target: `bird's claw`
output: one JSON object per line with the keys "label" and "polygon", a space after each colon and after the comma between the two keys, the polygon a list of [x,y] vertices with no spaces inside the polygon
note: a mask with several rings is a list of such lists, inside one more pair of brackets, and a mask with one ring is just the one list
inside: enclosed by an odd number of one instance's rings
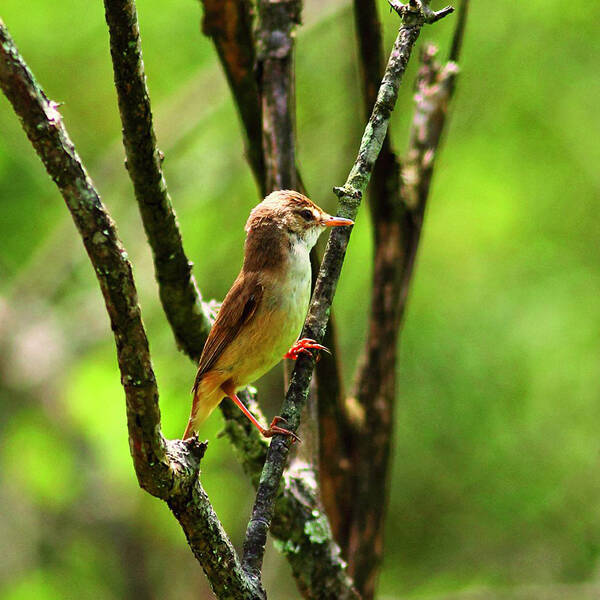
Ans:
{"label": "bird's claw", "polygon": [[284,356],[284,358],[295,360],[302,354],[307,354],[312,357],[311,349],[321,350],[331,354],[328,348],[318,343],[314,340],[309,338],[302,338],[296,342]]}
{"label": "bird's claw", "polygon": [[269,438],[276,434],[279,434],[289,436],[292,438],[292,443],[296,442],[301,443],[301,439],[297,435],[291,431],[278,426],[278,423],[288,424],[287,420],[279,416],[275,416],[272,421],[268,429],[262,429],[261,432],[262,435]]}

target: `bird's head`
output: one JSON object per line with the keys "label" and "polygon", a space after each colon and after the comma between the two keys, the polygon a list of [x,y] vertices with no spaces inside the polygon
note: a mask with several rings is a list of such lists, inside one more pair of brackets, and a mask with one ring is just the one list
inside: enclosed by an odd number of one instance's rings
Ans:
{"label": "bird's head", "polygon": [[353,225],[353,221],[340,217],[335,217],[325,212],[305,196],[296,191],[280,190],[271,193],[251,211],[245,229],[247,233],[272,230],[276,228],[281,234],[287,234],[292,240],[300,242],[309,250],[314,246],[320,234],[328,227]]}

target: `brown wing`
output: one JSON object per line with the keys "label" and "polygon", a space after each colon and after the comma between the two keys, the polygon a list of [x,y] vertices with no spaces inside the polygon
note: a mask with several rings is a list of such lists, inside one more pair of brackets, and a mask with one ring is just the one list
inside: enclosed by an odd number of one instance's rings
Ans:
{"label": "brown wing", "polygon": [[211,370],[225,349],[235,337],[243,325],[251,320],[261,300],[263,293],[263,286],[259,281],[256,273],[246,274],[242,272],[238,276],[232,287],[226,296],[222,304],[202,352],[199,362],[198,370],[193,389],[195,391],[203,375]]}

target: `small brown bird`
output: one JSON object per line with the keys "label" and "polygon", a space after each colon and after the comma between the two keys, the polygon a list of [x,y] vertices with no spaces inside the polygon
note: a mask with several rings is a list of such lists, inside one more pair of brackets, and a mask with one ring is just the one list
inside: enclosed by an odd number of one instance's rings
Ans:
{"label": "small brown bird", "polygon": [[264,436],[269,437],[276,433],[295,435],[278,425],[283,419],[276,416],[268,429],[264,428],[246,408],[236,394],[238,390],[253,382],[275,366],[282,357],[296,359],[302,352],[309,353],[311,349],[327,349],[306,337],[294,343],[301,331],[310,300],[311,274],[309,252],[326,227],[353,225],[353,221],[327,214],[306,197],[295,191],[282,190],[271,193],[252,210],[245,227],[246,237],[243,266],[233,285],[223,301],[202,353],[194,386],[192,410],[183,439],[189,438],[226,396],[231,398]]}

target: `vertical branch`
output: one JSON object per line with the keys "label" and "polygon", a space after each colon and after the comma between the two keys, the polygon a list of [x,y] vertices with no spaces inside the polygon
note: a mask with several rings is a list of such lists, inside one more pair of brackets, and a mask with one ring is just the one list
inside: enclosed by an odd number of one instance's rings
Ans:
{"label": "vertical branch", "polygon": [[[265,173],[267,193],[278,189],[296,189],[305,190],[296,166],[295,103],[295,63],[294,59],[295,29],[300,23],[302,4],[301,0],[258,0],[257,7],[258,11],[256,32],[257,60],[256,70],[260,95],[263,134],[262,141],[265,160]],[[317,414],[317,396],[340,388],[341,375],[336,371],[337,361],[328,359],[319,370],[320,375],[327,371],[326,377],[320,376],[308,400],[307,413]],[[305,443],[295,452],[299,459],[317,469],[318,453],[318,420],[306,418],[301,434]],[[313,248],[310,255],[314,282],[318,271],[317,249]],[[284,390],[289,384],[289,376],[292,362],[284,360]],[[322,391],[318,384],[328,385]]]}
{"label": "vertical branch", "polygon": [[135,194],[148,240],[152,249],[156,276],[162,305],[180,348],[195,358],[199,358],[198,349],[202,347],[210,329],[209,311],[204,304],[191,272],[192,264],[185,255],[176,216],[168,193],[161,166],[163,155],[157,147],[153,126],[150,101],[146,85],[137,15],[134,0],[104,0],[105,13],[110,35],[110,47],[113,65],[114,77],[123,129],[123,141],[127,158],[126,166],[134,187]]}
{"label": "vertical branch", "polygon": [[257,0],[258,20],[256,32],[257,56],[257,71],[262,117],[262,141],[265,164],[266,186],[267,192],[279,189],[297,189],[298,181],[296,174],[295,151],[295,131],[294,30],[300,23],[301,0]]}

